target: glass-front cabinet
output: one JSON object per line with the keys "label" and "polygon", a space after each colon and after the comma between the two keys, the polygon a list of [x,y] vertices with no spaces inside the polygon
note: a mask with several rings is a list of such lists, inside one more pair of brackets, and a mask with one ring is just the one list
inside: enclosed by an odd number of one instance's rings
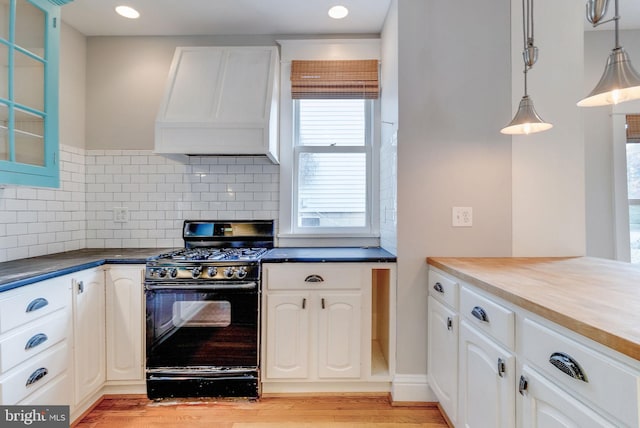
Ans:
{"label": "glass-front cabinet", "polygon": [[69,0],[0,0],[0,184],[11,184],[52,187],[59,187],[58,120],[58,64],[59,60],[60,6]]}

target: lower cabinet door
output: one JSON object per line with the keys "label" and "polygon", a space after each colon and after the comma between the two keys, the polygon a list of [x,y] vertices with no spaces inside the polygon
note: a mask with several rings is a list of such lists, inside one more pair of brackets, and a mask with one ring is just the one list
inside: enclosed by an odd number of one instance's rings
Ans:
{"label": "lower cabinet door", "polygon": [[106,296],[106,339],[107,343],[106,368],[106,379],[121,381],[125,380],[138,381],[144,380],[144,371],[143,350],[144,338],[143,289],[142,280],[143,266],[111,266],[107,271]]}
{"label": "lower cabinet door", "polygon": [[521,428],[611,428],[619,426],[608,422],[601,416],[574,398],[567,392],[560,389],[530,367],[524,365],[519,383],[522,405]]}
{"label": "lower cabinet door", "polygon": [[457,421],[458,399],[458,340],[459,316],[430,295],[428,301],[428,377],[429,385],[435,393],[442,408],[446,413],[450,421],[455,425]]}
{"label": "lower cabinet door", "polygon": [[361,371],[361,305],[362,299],[360,293],[348,294],[337,294],[319,293],[313,303],[318,314],[318,378],[359,378]]}
{"label": "lower cabinet door", "polygon": [[105,359],[105,289],[104,272],[100,270],[88,270],[80,272],[73,277],[74,311],[74,404],[78,405],[90,395],[104,385],[106,368]]}
{"label": "lower cabinet door", "polygon": [[304,379],[309,377],[309,341],[310,299],[308,293],[289,293],[285,294],[267,294],[266,299],[266,378],[271,379]]}
{"label": "lower cabinet door", "polygon": [[513,428],[515,424],[515,356],[497,344],[491,339],[463,320],[460,324],[460,380],[459,391],[460,405],[458,417],[460,426],[470,428]]}

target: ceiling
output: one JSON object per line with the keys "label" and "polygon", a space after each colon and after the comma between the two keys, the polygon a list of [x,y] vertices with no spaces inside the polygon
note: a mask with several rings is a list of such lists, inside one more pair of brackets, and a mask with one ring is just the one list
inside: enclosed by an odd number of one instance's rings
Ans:
{"label": "ceiling", "polygon": [[[61,8],[64,21],[85,35],[92,36],[169,35],[239,35],[348,34],[377,33],[381,31],[391,0],[75,0]],[[621,16],[620,29],[640,29],[640,0],[618,0]],[[136,20],[122,18],[114,12],[114,8],[122,3],[137,8],[142,16]],[[341,3],[349,8],[350,14],[342,20],[334,20],[327,16],[328,7]],[[613,24],[604,24],[597,29],[613,30]],[[585,18],[585,31],[594,30]],[[608,16],[613,14],[613,0],[611,0]]]}
{"label": "ceiling", "polygon": [[[358,34],[367,33],[376,34],[381,31],[391,0],[188,0],[74,0],[62,8],[62,20],[87,36],[172,35],[242,35],[335,34]],[[134,20],[122,18],[114,12],[114,7],[123,4],[135,7],[141,14],[141,18]],[[327,14],[329,8],[337,3],[347,6],[350,12],[346,18],[339,20],[330,19]]]}

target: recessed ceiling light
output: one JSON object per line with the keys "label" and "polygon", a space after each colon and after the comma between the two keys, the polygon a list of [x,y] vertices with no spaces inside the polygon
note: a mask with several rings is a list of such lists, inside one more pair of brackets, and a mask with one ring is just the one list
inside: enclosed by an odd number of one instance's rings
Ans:
{"label": "recessed ceiling light", "polygon": [[338,6],[334,6],[329,9],[328,14],[331,18],[336,19],[341,19],[347,16],[349,12],[347,8],[341,5],[336,5]]}
{"label": "recessed ceiling light", "polygon": [[136,19],[139,18],[140,14],[138,11],[131,7],[122,5],[116,7],[115,10],[118,14],[126,18],[132,19]]}

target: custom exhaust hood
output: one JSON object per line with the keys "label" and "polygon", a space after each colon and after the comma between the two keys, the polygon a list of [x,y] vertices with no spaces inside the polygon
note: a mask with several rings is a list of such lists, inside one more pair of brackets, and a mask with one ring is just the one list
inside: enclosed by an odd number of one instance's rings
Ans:
{"label": "custom exhaust hood", "polygon": [[279,58],[277,46],[257,46],[252,47],[178,47],[175,51],[163,97],[156,120],[154,153],[166,154],[211,155],[265,155],[278,164],[278,106]]}

